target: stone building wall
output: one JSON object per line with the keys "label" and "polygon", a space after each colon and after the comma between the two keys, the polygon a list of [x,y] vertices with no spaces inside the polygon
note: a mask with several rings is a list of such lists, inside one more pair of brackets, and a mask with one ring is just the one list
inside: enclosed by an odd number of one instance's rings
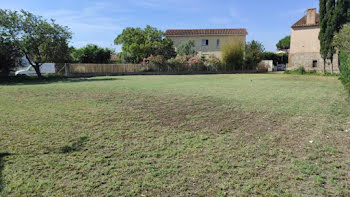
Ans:
{"label": "stone building wall", "polygon": [[[297,53],[289,54],[289,59],[288,70],[294,70],[302,66],[308,71],[312,71],[323,72],[324,66],[324,62],[319,52],[312,52],[308,53],[304,52],[305,53]],[[338,59],[338,55],[334,55],[333,66],[333,70],[335,73],[339,73]],[[330,61],[326,61],[326,70],[327,72],[331,72],[331,67],[332,65]]]}

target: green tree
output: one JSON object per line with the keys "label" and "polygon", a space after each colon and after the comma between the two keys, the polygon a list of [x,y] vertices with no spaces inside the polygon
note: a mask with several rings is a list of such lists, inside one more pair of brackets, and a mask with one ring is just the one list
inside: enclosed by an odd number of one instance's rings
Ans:
{"label": "green tree", "polygon": [[145,58],[152,56],[161,55],[169,59],[176,56],[172,41],[167,39],[163,39],[165,33],[151,26],[147,26],[145,29],[129,27],[123,30],[122,34],[118,35],[114,42],[114,43],[118,45],[122,45],[122,55],[125,61],[135,63],[139,63]]}
{"label": "green tree", "polygon": [[177,48],[177,54],[181,56],[188,56],[192,57],[196,55],[197,55],[197,51],[195,49],[195,44],[194,40],[188,40],[190,41],[180,43],[180,44]]}
{"label": "green tree", "polygon": [[111,59],[112,52],[114,52],[111,49],[98,47],[97,45],[90,44],[85,47],[78,49],[74,49],[72,55],[73,62],[86,63],[109,63]]}
{"label": "green tree", "polygon": [[22,54],[19,49],[18,49],[14,43],[1,37],[0,38],[0,75],[8,76],[9,72],[17,65],[21,63],[21,60]]}
{"label": "green tree", "polygon": [[290,48],[290,44],[291,36],[286,36],[286,37],[280,40],[276,45],[276,46],[278,50],[282,50],[289,49]]}
{"label": "green tree", "polygon": [[326,60],[328,56],[329,46],[329,45],[326,33],[327,25],[328,21],[327,16],[327,0],[320,0],[319,17],[320,29],[319,38],[321,47],[320,52],[322,57],[324,61],[324,73],[326,73]]}
{"label": "green tree", "polygon": [[70,53],[70,49],[68,46],[68,42],[71,38],[71,33],[68,28],[57,24],[52,20],[49,22],[40,16],[37,16],[23,10],[19,12],[7,10],[0,10],[0,35],[4,38],[14,43],[17,48],[19,48],[26,58],[36,71],[38,77],[41,78],[40,66],[44,63],[50,62],[63,63],[69,60]]}
{"label": "green tree", "polygon": [[346,24],[339,33],[335,35],[334,39],[334,43],[337,48],[338,48],[340,52],[339,56],[340,62],[340,68],[341,74],[340,79],[350,95],[350,24]]}
{"label": "green tree", "polygon": [[244,47],[242,44],[232,41],[227,43],[222,47],[222,59],[224,68],[221,70],[228,71],[239,70],[243,70],[244,68]]}
{"label": "green tree", "polygon": [[343,24],[347,22],[349,18],[350,9],[350,4],[348,0],[320,0],[320,31],[319,38],[321,46],[321,50],[320,51],[322,56],[324,60],[324,72],[326,72],[326,60],[330,59],[332,66],[331,72],[333,73],[333,59],[334,55],[337,51],[334,46],[333,43],[334,34],[338,32],[341,28]]}
{"label": "green tree", "polygon": [[333,44],[334,33],[335,34],[337,30],[337,20],[335,12],[335,8],[336,4],[335,5],[335,0],[328,0],[327,3],[326,14],[327,20],[326,37],[328,45],[329,45],[327,57],[331,62],[331,73],[333,73],[333,59],[334,55],[336,52],[336,50]]}
{"label": "green tree", "polygon": [[263,44],[257,41],[253,40],[253,41],[247,43],[245,47],[245,61],[246,69],[255,69],[260,62],[262,61],[263,57],[264,48]]}

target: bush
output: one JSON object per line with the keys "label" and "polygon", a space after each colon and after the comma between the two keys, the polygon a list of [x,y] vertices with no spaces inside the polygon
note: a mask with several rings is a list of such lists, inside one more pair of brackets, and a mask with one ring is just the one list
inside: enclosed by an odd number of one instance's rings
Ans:
{"label": "bush", "polygon": [[197,51],[195,49],[195,42],[192,40],[187,41],[189,42],[184,42],[180,44],[177,48],[177,51],[176,51],[179,56],[188,56],[193,57],[197,55]]}
{"label": "bush", "polygon": [[188,63],[191,71],[206,71],[208,70],[206,65],[205,64],[205,58],[200,57],[196,56],[193,57],[188,60]]}
{"label": "bush", "polygon": [[343,29],[337,34],[335,36],[334,41],[335,47],[336,45],[340,52],[339,59],[340,57],[340,70],[341,74],[340,75],[340,79],[345,87],[350,96],[350,24],[346,24],[348,25],[344,25]]}
{"label": "bush", "polygon": [[350,54],[341,54],[340,61],[341,65],[340,66],[341,75],[340,73],[340,79],[345,88],[349,95],[350,95]]}
{"label": "bush", "polygon": [[223,68],[224,71],[230,71],[243,69],[244,59],[244,52],[242,44],[235,43],[233,42],[229,42],[229,43],[223,46],[222,49],[222,60],[224,65]]}
{"label": "bush", "polygon": [[177,57],[169,59],[167,63],[168,63],[169,67],[174,71],[181,72],[181,71],[185,71],[189,69],[188,58],[185,56],[177,56]]}
{"label": "bush", "polygon": [[299,67],[299,68],[295,70],[297,74],[299,74],[304,75],[306,72],[305,68],[303,66]]}
{"label": "bush", "polygon": [[217,71],[221,69],[222,68],[222,64],[221,60],[214,55],[211,55],[206,61],[207,67],[208,67],[210,71]]}
{"label": "bush", "polygon": [[[148,71],[152,70],[153,71],[163,71],[163,72],[168,70],[168,68],[166,64],[166,62],[163,56],[159,55],[155,56],[151,55],[151,56],[145,59],[144,59],[143,63],[144,61],[148,67]],[[144,62],[143,65],[145,65]]]}

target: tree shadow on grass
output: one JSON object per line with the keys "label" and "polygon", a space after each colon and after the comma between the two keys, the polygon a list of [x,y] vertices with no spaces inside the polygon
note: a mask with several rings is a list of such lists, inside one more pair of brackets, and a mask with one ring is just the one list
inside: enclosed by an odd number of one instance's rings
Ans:
{"label": "tree shadow on grass", "polygon": [[88,137],[81,137],[76,139],[75,139],[72,141],[70,145],[66,145],[61,147],[58,149],[58,153],[68,154],[66,153],[68,153],[80,151],[84,146],[84,144],[87,140],[88,142]]}
{"label": "tree shadow on grass", "polygon": [[87,82],[91,82],[108,81],[121,80],[123,79],[115,77],[113,78],[108,77],[98,78],[93,78],[95,77],[87,78],[89,77],[81,78],[77,78],[59,77],[55,76],[51,77],[52,76],[48,77],[44,77],[40,79],[36,77],[4,77],[0,78],[0,85],[39,85],[43,84],[60,83],[68,83]]}
{"label": "tree shadow on grass", "polygon": [[4,163],[4,158],[11,155],[10,153],[0,153],[0,194],[1,194],[4,188],[3,172],[3,171],[5,164],[4,166],[5,161]]}

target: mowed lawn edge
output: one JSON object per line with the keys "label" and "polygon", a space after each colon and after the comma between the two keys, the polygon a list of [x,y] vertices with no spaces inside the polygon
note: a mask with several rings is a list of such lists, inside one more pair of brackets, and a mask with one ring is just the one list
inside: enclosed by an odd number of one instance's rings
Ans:
{"label": "mowed lawn edge", "polygon": [[350,126],[349,114],[350,107],[340,83],[335,77],[297,76],[276,74],[246,75],[147,76],[100,77],[76,82],[59,82],[35,85],[16,84],[10,85],[0,85],[0,104],[1,154],[1,192],[5,195],[14,196],[31,194],[48,196],[53,195],[116,195],[120,196],[141,195],[149,196],[160,195],[180,196],[189,195],[239,195],[243,196],[262,195],[268,196],[275,195],[295,196],[310,195],[349,195],[349,135],[346,131]]}

